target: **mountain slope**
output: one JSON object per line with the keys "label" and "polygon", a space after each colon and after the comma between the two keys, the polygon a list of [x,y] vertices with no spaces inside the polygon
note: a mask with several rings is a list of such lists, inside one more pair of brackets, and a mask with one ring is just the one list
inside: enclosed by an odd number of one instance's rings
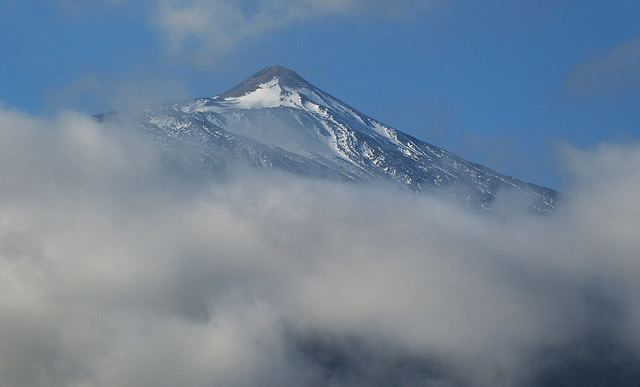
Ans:
{"label": "mountain slope", "polygon": [[214,173],[226,170],[228,166],[238,163],[263,168],[282,170],[305,176],[361,182],[379,180],[390,180],[414,191],[444,194],[462,201],[471,207],[491,208],[496,196],[502,195],[542,212],[551,210],[557,203],[557,193],[550,189],[523,182],[515,178],[503,175],[481,165],[469,162],[440,148],[422,141],[370,118],[312,85],[292,71],[280,66],[270,66],[258,72],[230,90],[212,98],[204,98],[163,105],[137,112],[123,113],[112,112],[95,117],[102,122],[133,120],[140,128],[149,133],[168,151],[180,148],[188,150],[210,171]]}

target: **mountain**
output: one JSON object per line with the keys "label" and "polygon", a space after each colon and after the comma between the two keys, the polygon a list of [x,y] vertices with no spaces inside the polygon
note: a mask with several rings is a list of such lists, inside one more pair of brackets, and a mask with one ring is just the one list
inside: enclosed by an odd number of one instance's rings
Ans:
{"label": "mountain", "polygon": [[149,134],[168,154],[175,155],[182,151],[194,156],[199,164],[214,175],[228,172],[231,165],[244,164],[259,168],[281,170],[304,176],[356,182],[391,181],[413,191],[444,195],[460,201],[472,208],[491,209],[498,195],[540,212],[548,212],[556,206],[558,193],[551,189],[537,186],[496,172],[489,168],[467,161],[444,150],[388,126],[365,115],[309,83],[293,71],[281,66],[271,66],[261,70],[233,88],[212,98],[203,98],[162,105],[136,112],[112,112],[94,116],[102,123],[126,122],[131,123]]}

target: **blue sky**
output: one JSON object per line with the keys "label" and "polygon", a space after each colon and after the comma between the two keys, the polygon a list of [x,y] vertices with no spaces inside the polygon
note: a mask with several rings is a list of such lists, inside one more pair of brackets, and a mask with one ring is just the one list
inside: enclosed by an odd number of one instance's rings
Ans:
{"label": "blue sky", "polygon": [[114,109],[134,108],[179,99],[218,95],[266,65],[279,64],[289,67],[317,86],[372,117],[468,159],[522,179],[563,189],[562,147],[595,148],[600,142],[635,143],[640,134],[640,3],[636,0],[601,1],[523,0],[460,1],[456,0],[404,0],[393,2],[377,0],[252,0],[35,0],[31,1],[1,0],[0,11],[0,104],[38,116],[53,116],[66,108],[92,114]]}

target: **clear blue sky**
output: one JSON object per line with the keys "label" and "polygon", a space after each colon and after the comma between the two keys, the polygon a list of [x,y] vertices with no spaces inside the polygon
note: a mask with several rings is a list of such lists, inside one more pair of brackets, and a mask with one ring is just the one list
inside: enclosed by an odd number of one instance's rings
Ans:
{"label": "clear blue sky", "polygon": [[161,102],[219,94],[265,66],[281,63],[317,86],[372,117],[468,159],[522,179],[562,189],[559,149],[563,143],[589,149],[601,142],[635,142],[640,135],[640,1],[548,0],[400,0],[393,2],[378,0],[37,0],[0,0],[0,102],[5,108],[16,109],[38,116],[52,116],[64,108],[93,114],[113,109],[134,108]]}

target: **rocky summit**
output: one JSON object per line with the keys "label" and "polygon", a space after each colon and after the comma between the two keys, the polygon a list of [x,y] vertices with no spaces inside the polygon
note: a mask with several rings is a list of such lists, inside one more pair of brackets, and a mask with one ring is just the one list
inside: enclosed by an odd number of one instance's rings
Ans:
{"label": "rocky summit", "polygon": [[497,199],[543,213],[551,211],[557,205],[558,193],[551,189],[524,182],[481,165],[467,161],[443,149],[418,139],[367,116],[309,83],[293,71],[281,66],[271,66],[259,71],[231,89],[212,98],[203,98],[160,105],[139,111],[105,113],[94,117],[103,124],[126,123],[151,135],[154,141],[172,158],[179,153],[190,155],[197,165],[215,176],[229,172],[234,165],[248,165],[256,168],[279,170],[307,177],[366,183],[378,181],[389,181],[413,191],[449,197],[470,208],[493,209]]}

